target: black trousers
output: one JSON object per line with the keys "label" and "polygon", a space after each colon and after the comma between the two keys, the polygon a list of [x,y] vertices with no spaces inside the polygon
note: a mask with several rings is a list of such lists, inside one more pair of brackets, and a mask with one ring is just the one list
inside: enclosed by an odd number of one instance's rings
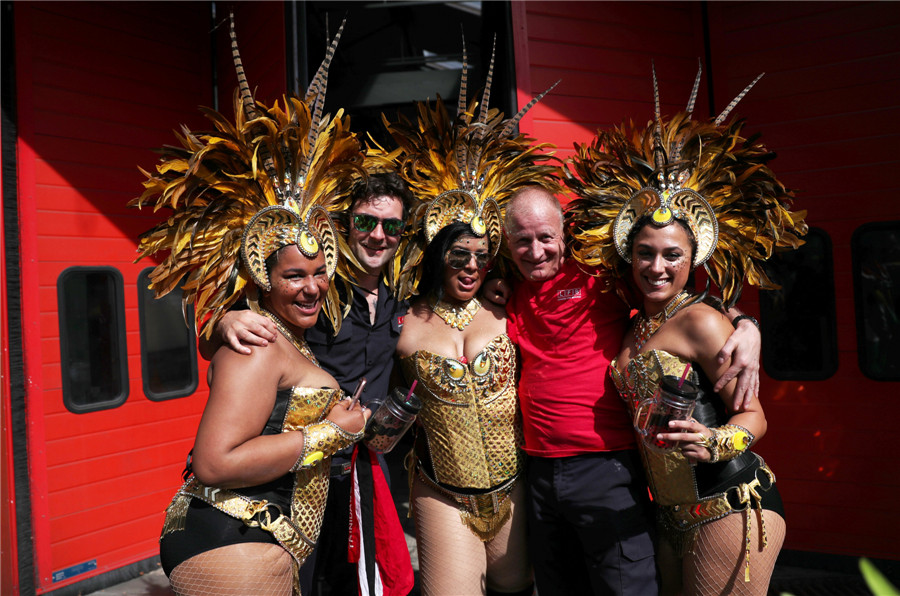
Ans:
{"label": "black trousers", "polygon": [[638,453],[632,450],[596,453],[558,458],[529,457],[526,469],[526,484],[528,495],[529,547],[539,596],[605,595],[644,596],[658,594],[658,573],[655,565],[653,531],[654,521]]}

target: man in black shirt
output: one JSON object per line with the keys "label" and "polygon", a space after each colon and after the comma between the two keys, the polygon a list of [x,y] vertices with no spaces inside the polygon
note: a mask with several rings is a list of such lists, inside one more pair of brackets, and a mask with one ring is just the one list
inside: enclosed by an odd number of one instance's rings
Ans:
{"label": "man in black shirt", "polygon": [[[407,221],[412,196],[404,182],[395,173],[371,174],[366,184],[357,189],[349,212],[345,214],[348,246],[359,266],[350,285],[334,279],[343,288],[342,303],[350,305],[337,336],[324,313],[319,317],[317,325],[306,332],[305,338],[323,369],[332,374],[345,392],[351,395],[361,377],[368,381],[359,399],[366,406],[387,396],[394,353],[408,304],[392,294],[384,281],[384,270],[396,252]],[[300,571],[302,593],[313,595],[354,595],[358,593],[356,564],[348,563],[348,531],[350,527],[351,459],[353,447],[333,456],[327,507],[316,550],[306,561]],[[226,314],[216,327],[211,340],[200,342],[201,355],[208,359],[223,344],[241,353],[250,353],[252,346],[263,346],[278,339],[277,331],[271,320],[248,310],[234,310]],[[375,581],[371,568],[374,552],[371,527],[367,530],[365,522],[360,532],[364,550],[368,555],[368,581]],[[372,469],[358,465],[361,494],[365,494],[365,482],[371,483]],[[360,448],[358,458],[368,461],[368,450]],[[380,454],[378,459],[386,477],[387,472]]]}

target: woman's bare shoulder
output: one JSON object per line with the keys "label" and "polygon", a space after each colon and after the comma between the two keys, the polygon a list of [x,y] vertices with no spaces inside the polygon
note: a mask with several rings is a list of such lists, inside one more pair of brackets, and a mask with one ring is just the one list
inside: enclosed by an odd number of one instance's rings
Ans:
{"label": "woman's bare shoulder", "polygon": [[696,303],[678,313],[677,318],[679,326],[685,336],[701,351],[705,351],[714,348],[718,351],[725,342],[733,329],[727,317],[716,309],[704,303]]}

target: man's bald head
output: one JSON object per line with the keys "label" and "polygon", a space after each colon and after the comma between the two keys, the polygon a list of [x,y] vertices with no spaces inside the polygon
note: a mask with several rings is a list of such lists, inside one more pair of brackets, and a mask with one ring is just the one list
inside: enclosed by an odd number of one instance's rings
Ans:
{"label": "man's bald head", "polygon": [[506,209],[506,229],[509,246],[513,260],[525,278],[535,281],[545,281],[555,277],[563,263],[564,259],[563,225],[564,221],[561,207],[556,197],[544,188],[537,186],[530,186],[515,192]]}

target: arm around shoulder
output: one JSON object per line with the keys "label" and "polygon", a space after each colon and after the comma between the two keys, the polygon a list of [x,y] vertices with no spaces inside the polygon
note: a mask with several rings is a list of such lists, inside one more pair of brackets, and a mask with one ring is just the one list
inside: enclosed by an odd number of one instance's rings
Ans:
{"label": "arm around shoulder", "polygon": [[211,360],[213,356],[220,347],[225,346],[238,353],[246,355],[251,353],[251,346],[264,346],[277,340],[277,330],[273,322],[266,317],[250,310],[235,310],[226,312],[216,324],[209,338],[202,334],[198,343],[200,355],[207,360]]}

